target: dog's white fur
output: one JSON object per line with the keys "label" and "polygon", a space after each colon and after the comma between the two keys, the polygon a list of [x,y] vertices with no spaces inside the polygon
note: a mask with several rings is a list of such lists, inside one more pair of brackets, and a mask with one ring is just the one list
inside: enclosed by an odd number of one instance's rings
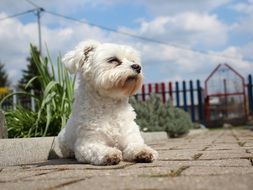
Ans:
{"label": "dog's white fur", "polygon": [[129,96],[135,94],[142,84],[143,74],[138,72],[130,66],[134,64],[141,66],[139,56],[135,50],[128,46],[106,43],[102,44],[96,41],[87,41],[79,44],[74,50],[67,53],[63,58],[63,62],[68,70],[72,73],[78,73],[80,79],[75,95],[75,99],[71,116],[67,123],[66,127],[59,133],[58,138],[62,152],[66,157],[73,153],[76,159],[80,162],[88,163],[96,165],[104,165],[117,164],[121,160],[141,162],[151,162],[156,159],[158,155],[156,151],[145,145],[140,133],[138,125],[134,121],[136,116],[135,112],[128,102]]}

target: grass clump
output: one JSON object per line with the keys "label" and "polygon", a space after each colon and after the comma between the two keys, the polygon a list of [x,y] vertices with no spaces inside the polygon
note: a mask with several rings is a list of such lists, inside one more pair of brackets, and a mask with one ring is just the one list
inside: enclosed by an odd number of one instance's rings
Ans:
{"label": "grass clump", "polygon": [[140,177],[177,177],[181,176],[182,172],[190,167],[191,166],[183,166],[179,167],[179,168],[175,170],[171,170],[167,173],[162,173],[160,174],[161,173],[152,174],[148,174],[140,175]]}
{"label": "grass clump", "polygon": [[193,161],[194,160],[198,160],[203,154],[204,153],[198,153],[192,156]]}
{"label": "grass clump", "polygon": [[[71,112],[71,108],[73,100],[75,78],[71,78],[70,76],[63,66],[59,57],[57,59],[57,70],[51,60],[49,55],[48,58],[43,58],[36,54],[36,49],[31,45],[31,50],[32,58],[34,61],[39,72],[39,75],[34,77],[27,83],[26,87],[30,87],[29,86],[34,80],[38,80],[42,87],[42,91],[37,95],[30,94],[25,92],[19,93],[15,93],[17,95],[33,96],[36,102],[37,108],[35,112],[20,106],[15,109],[17,110],[9,110],[5,112],[5,114],[8,130],[9,138],[18,137],[29,137],[50,136],[57,135],[60,129],[64,127],[69,116]],[[1,101],[0,106],[6,100],[15,94],[13,93],[7,96]]]}
{"label": "grass clump", "polygon": [[187,113],[183,110],[179,108],[173,107],[170,102],[163,104],[159,97],[155,94],[151,94],[149,100],[145,101],[139,101],[135,99],[131,99],[131,101],[130,101],[134,108],[137,114],[136,122],[140,126],[142,131],[166,131],[169,137],[178,137],[188,133],[190,128],[193,128],[193,124],[190,117],[188,113]]}
{"label": "grass clump", "polygon": [[245,142],[238,142],[238,145],[242,147],[247,143]]}

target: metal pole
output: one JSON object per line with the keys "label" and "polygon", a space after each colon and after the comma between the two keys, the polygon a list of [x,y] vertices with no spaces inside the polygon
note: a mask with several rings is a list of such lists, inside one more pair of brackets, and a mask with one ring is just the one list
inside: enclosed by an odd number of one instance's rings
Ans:
{"label": "metal pole", "polygon": [[179,84],[176,80],[175,87],[176,85],[176,90],[175,88],[176,92],[176,107],[180,107],[180,99],[179,88]]}
{"label": "metal pole", "polygon": [[188,111],[187,98],[186,82],[187,81],[183,81],[182,86],[183,84],[183,99],[184,111],[188,112],[186,111]]}
{"label": "metal pole", "polygon": [[198,106],[199,116],[199,120],[200,122],[204,122],[203,109],[202,94],[202,90],[200,82],[200,80],[197,80],[197,87],[198,101]]}
{"label": "metal pole", "polygon": [[193,82],[191,79],[189,83],[190,85],[190,94],[191,106],[190,104],[191,108],[191,117],[193,122],[195,122],[195,112],[194,105],[195,107],[194,100],[194,95]]}
{"label": "metal pole", "polygon": [[162,96],[162,100],[165,105],[166,100],[166,96],[165,87],[165,83],[161,83]]}
{"label": "metal pole", "polygon": [[[13,95],[13,109],[16,110],[17,102],[17,95],[15,95],[17,94]],[[13,92],[16,93],[16,88],[14,88]]]}
{"label": "metal pole", "polygon": [[146,99],[145,85],[143,83],[142,88],[142,101],[145,101]]}
{"label": "metal pole", "polygon": [[36,10],[37,19],[38,27],[38,35],[39,45],[39,49],[40,55],[42,53],[42,49],[41,38],[41,29],[40,16],[42,15],[40,15],[43,10],[44,12],[44,9],[43,8],[39,8],[37,9]]}
{"label": "metal pole", "polygon": [[253,88],[252,80],[252,75],[248,75],[248,94],[249,108],[249,113],[252,114],[253,114],[253,91],[252,88],[253,90],[252,86]]}
{"label": "metal pole", "polygon": [[224,112],[225,118],[226,119],[228,119],[228,101],[227,88],[227,84],[226,79],[223,79],[224,94],[224,105],[225,103],[224,107],[225,106],[224,111],[225,113]]}
{"label": "metal pole", "polygon": [[[31,108],[33,112],[37,111],[35,109],[35,100],[33,95],[31,98]],[[35,94],[33,89],[31,89],[31,94],[34,95]]]}

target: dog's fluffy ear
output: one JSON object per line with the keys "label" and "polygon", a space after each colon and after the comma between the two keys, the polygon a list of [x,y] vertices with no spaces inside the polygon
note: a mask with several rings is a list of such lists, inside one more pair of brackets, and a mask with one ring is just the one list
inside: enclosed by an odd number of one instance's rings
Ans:
{"label": "dog's fluffy ear", "polygon": [[99,44],[101,44],[97,41],[91,40],[87,41],[85,41],[78,44],[75,48],[75,49],[69,52],[64,55],[62,61],[67,69],[70,73],[76,73],[87,60],[90,52],[94,51]]}

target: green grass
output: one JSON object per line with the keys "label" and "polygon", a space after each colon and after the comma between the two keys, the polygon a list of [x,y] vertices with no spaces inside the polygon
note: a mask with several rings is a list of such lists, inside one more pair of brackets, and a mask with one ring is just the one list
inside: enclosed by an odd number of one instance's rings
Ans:
{"label": "green grass", "polygon": [[238,145],[242,147],[247,143],[245,142],[238,142]]}
{"label": "green grass", "polygon": [[203,154],[204,153],[198,153],[192,156],[193,161],[194,160],[198,160]]}
{"label": "green grass", "polygon": [[139,176],[141,177],[176,177],[181,176],[182,172],[190,167],[191,166],[182,166],[175,170],[171,170],[167,173],[163,173],[149,174],[145,174]]}
{"label": "green grass", "polygon": [[[57,58],[57,62],[56,67],[52,62],[48,52],[48,58],[44,58],[40,57],[35,53],[35,49],[31,46],[32,59],[34,60],[39,71],[39,75],[34,77],[27,83],[26,88],[30,85],[33,80],[39,80],[42,86],[42,90],[41,95],[34,96],[38,109],[34,112],[28,109],[23,108],[18,106],[16,110],[10,110],[5,112],[6,120],[8,129],[9,137],[29,137],[50,136],[57,135],[60,129],[64,127],[68,118],[70,114],[73,100],[75,77],[73,79],[66,70],[61,62],[60,56]],[[5,100],[14,95],[13,93],[4,98],[0,103],[1,106]],[[18,96],[19,95],[33,96],[32,94],[26,93],[14,93]]]}

